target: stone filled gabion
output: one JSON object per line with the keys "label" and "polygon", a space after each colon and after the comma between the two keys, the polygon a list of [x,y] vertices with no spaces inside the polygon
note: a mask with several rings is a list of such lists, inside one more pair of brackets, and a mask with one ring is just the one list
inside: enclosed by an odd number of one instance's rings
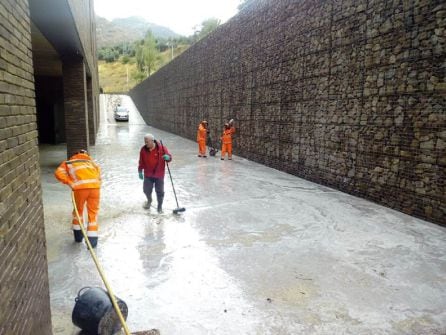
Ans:
{"label": "stone filled gabion", "polygon": [[289,173],[363,197],[410,214],[446,225],[446,113],[445,108],[446,4],[442,1],[387,1],[383,0],[327,1],[279,1],[255,1],[227,23],[196,44],[131,91],[131,96],[149,124],[194,140],[198,122],[205,117],[209,121],[211,133],[216,139],[225,121],[235,117],[238,129],[234,146],[237,154]]}

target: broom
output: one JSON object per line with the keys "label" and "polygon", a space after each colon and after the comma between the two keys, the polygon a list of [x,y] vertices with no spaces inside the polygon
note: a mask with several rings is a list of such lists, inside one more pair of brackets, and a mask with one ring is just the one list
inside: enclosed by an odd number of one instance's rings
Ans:
{"label": "broom", "polygon": [[[174,212],[172,213],[177,214],[181,212],[184,212],[186,209],[183,207],[179,207],[179,206],[175,189],[169,166],[169,164],[166,160],[166,163],[169,175],[171,181],[172,187],[174,194],[176,202],[177,207],[172,211]],[[164,149],[164,147],[162,142],[160,139],[160,143],[163,149],[163,154],[165,154]]]}

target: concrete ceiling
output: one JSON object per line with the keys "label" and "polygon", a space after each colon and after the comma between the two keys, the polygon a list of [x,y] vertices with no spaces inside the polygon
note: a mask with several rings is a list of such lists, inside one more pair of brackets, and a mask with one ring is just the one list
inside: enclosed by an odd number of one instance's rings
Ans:
{"label": "concrete ceiling", "polygon": [[[55,50],[60,60],[79,59],[83,59],[83,51],[82,46],[72,12],[67,0],[28,0],[32,22],[34,27],[35,36],[35,42],[33,39],[33,50],[35,45],[40,54],[36,58],[36,68],[43,73],[56,73],[54,57]],[[47,55],[50,59],[45,59]],[[47,48],[50,44],[51,48]]]}
{"label": "concrete ceiling", "polygon": [[62,62],[58,53],[56,50],[36,26],[33,22],[31,22],[32,44],[34,72],[35,76],[62,76]]}

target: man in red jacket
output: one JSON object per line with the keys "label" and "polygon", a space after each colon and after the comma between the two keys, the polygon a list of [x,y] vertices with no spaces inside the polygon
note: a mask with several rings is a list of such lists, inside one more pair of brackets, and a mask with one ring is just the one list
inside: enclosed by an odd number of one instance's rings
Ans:
{"label": "man in red jacket", "polygon": [[149,209],[152,202],[152,195],[153,186],[155,186],[155,190],[157,197],[157,209],[159,213],[161,213],[164,196],[164,186],[165,166],[165,162],[171,162],[172,157],[167,148],[156,141],[155,140],[153,134],[145,134],[144,139],[145,145],[141,148],[140,153],[138,171],[140,180],[143,180],[143,190],[147,198],[147,202],[145,208]]}

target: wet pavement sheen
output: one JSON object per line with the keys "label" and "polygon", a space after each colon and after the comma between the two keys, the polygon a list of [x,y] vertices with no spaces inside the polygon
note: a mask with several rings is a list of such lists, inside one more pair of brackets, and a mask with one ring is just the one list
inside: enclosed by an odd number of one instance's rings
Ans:
{"label": "wet pavement sheen", "polygon": [[[369,202],[235,156],[233,161],[220,161],[219,157],[198,158],[196,143],[145,125],[130,100],[124,97],[121,103],[131,109],[129,122],[113,122],[109,98],[101,97],[103,118],[96,146],[89,150],[101,167],[103,180],[99,218],[99,243],[96,252],[115,294],[127,303],[129,309],[128,326],[132,332],[158,328],[162,335],[183,334],[440,334],[446,333],[446,229]],[[52,314],[54,334],[79,334],[79,330],[70,321],[76,293],[84,286],[103,286],[92,259],[84,244],[74,244],[71,228],[71,202],[69,188],[56,182],[52,172],[66,156],[65,146],[42,145],[40,151]],[[152,133],[168,147],[174,157],[170,166],[180,206],[187,210],[178,216],[170,212],[177,206],[166,169],[164,214],[142,209],[145,199],[137,171],[138,157],[144,134]]]}

